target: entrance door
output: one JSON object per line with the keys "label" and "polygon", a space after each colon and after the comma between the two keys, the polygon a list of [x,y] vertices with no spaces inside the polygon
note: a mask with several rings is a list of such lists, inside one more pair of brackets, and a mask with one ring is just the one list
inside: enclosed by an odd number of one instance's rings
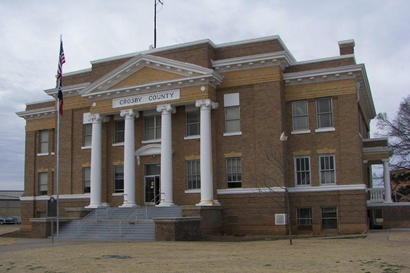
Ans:
{"label": "entrance door", "polygon": [[145,193],[145,200],[144,200],[146,204],[159,204],[160,200],[160,165],[158,164],[145,164],[144,167],[144,177],[145,187],[144,185]]}

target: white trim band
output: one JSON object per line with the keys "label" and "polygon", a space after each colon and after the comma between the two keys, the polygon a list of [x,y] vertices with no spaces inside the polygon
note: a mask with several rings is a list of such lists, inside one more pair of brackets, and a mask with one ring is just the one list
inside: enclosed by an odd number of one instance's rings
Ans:
{"label": "white trim band", "polygon": [[[299,187],[292,187],[288,188],[288,191],[293,193],[304,192],[317,192],[336,191],[359,190],[367,190],[367,186],[364,184],[355,184],[353,185],[341,185],[321,186]],[[272,187],[270,188],[266,187],[261,188],[243,188],[221,189],[217,189],[217,194],[223,195],[228,194],[248,194],[258,193],[281,192],[285,192],[285,189],[281,187]]]}
{"label": "white trim band", "polygon": [[[40,201],[49,200],[51,197],[56,198],[56,195],[51,195],[53,196],[47,195],[44,195],[40,196],[24,196],[20,197],[20,201]],[[67,194],[59,195],[59,199],[88,199],[90,198],[90,194],[88,193],[84,193],[86,194]]]}

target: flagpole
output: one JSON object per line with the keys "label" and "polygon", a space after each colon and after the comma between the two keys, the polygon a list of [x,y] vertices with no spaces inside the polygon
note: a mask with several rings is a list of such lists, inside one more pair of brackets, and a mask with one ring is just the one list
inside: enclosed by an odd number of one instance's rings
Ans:
{"label": "flagpole", "polygon": [[[58,239],[59,237],[59,167],[60,147],[60,100],[58,96],[57,97],[57,124],[56,155],[56,233]],[[57,91],[58,93],[61,83],[61,78],[57,77]],[[60,47],[61,47],[62,39],[62,35],[60,35]],[[62,75],[59,76],[62,77]]]}

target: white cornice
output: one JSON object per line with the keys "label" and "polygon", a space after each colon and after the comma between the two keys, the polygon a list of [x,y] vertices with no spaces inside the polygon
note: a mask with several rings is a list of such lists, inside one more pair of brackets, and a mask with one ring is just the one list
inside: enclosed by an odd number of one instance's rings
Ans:
{"label": "white cornice", "polygon": [[71,76],[85,73],[93,71],[92,70],[91,68],[87,68],[85,69],[79,70],[66,73],[63,73],[63,78],[69,76]]}
{"label": "white cornice", "polygon": [[16,114],[20,117],[25,119],[26,120],[31,120],[38,119],[49,118],[54,117],[56,112],[55,107],[45,107],[47,108],[43,108],[26,111],[17,112]]}
{"label": "white cornice", "polygon": [[[294,187],[288,187],[288,191],[292,193],[307,192],[316,192],[339,191],[362,190],[367,190],[367,186],[364,184],[356,184],[352,185],[342,185],[320,186]],[[261,188],[241,188],[221,189],[217,189],[217,194],[223,195],[236,194],[244,194],[265,193],[273,193],[271,192],[281,193],[285,192],[285,189],[281,187],[263,187]]]}
{"label": "white cornice", "polygon": [[[81,92],[83,96],[95,95],[109,90],[115,85],[137,71],[145,67],[150,67],[159,70],[161,70],[180,75],[185,78],[177,79],[180,81],[191,80],[194,76],[207,77],[211,77],[215,79],[215,84],[219,84],[223,77],[218,73],[211,69],[192,64],[186,63],[152,55],[139,55],[128,61],[116,69],[107,74],[93,83]],[[150,83],[147,85],[154,85],[159,83]],[[119,89],[115,89],[116,93]]]}
{"label": "white cornice", "polygon": [[359,98],[364,100],[365,114],[367,119],[372,119],[376,115],[374,105],[368,80],[364,64],[356,64],[347,66],[328,68],[324,69],[310,70],[298,72],[287,73],[283,74],[283,76],[286,85],[296,85],[337,80],[346,79],[354,79],[358,84]]}
{"label": "white cornice", "polygon": [[[90,85],[89,81],[85,83],[83,83],[67,86],[63,86],[62,90],[65,97],[69,97],[79,95],[83,89]],[[43,91],[48,95],[53,96],[51,97],[56,97],[58,92],[57,88],[53,88],[51,89],[47,89]]]}
{"label": "white cornice", "polygon": [[92,101],[127,96],[138,94],[143,94],[172,89],[181,88],[191,86],[206,85],[208,84],[214,87],[218,86],[223,79],[216,78],[211,75],[204,76],[197,76],[166,81],[156,82],[133,86],[91,93],[82,95],[84,97],[94,100]]}
{"label": "white cornice", "polygon": [[219,60],[212,60],[212,66],[218,71],[223,72],[250,69],[269,66],[279,65],[283,68],[290,65],[293,62],[289,55],[286,51],[280,51],[278,52],[261,54],[238,57]]}
{"label": "white cornice", "polygon": [[317,63],[321,62],[334,61],[346,59],[352,58],[355,59],[355,55],[353,54],[348,54],[344,55],[331,57],[321,58],[311,60],[299,61],[293,64],[295,65],[299,65]]}
{"label": "white cornice", "polygon": [[293,64],[296,60],[287,47],[279,35],[272,35],[270,36],[262,37],[253,39],[249,39],[233,42],[223,43],[219,44],[215,44],[209,39],[204,39],[196,41],[184,43],[168,46],[157,48],[126,54],[105,58],[92,61],[91,60],[91,64],[95,64],[117,60],[127,58],[131,58],[137,56],[141,54],[150,54],[181,48],[203,44],[208,44],[216,49],[219,48],[248,44],[273,40],[277,40],[285,51],[286,51]]}

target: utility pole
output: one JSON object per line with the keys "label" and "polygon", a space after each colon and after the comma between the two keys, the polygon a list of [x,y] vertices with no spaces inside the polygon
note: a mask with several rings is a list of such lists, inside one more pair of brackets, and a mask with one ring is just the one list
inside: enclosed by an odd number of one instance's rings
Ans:
{"label": "utility pole", "polygon": [[158,3],[162,5],[163,5],[163,4],[162,0],[154,0],[154,46],[152,47],[156,48],[156,24],[157,4]]}

